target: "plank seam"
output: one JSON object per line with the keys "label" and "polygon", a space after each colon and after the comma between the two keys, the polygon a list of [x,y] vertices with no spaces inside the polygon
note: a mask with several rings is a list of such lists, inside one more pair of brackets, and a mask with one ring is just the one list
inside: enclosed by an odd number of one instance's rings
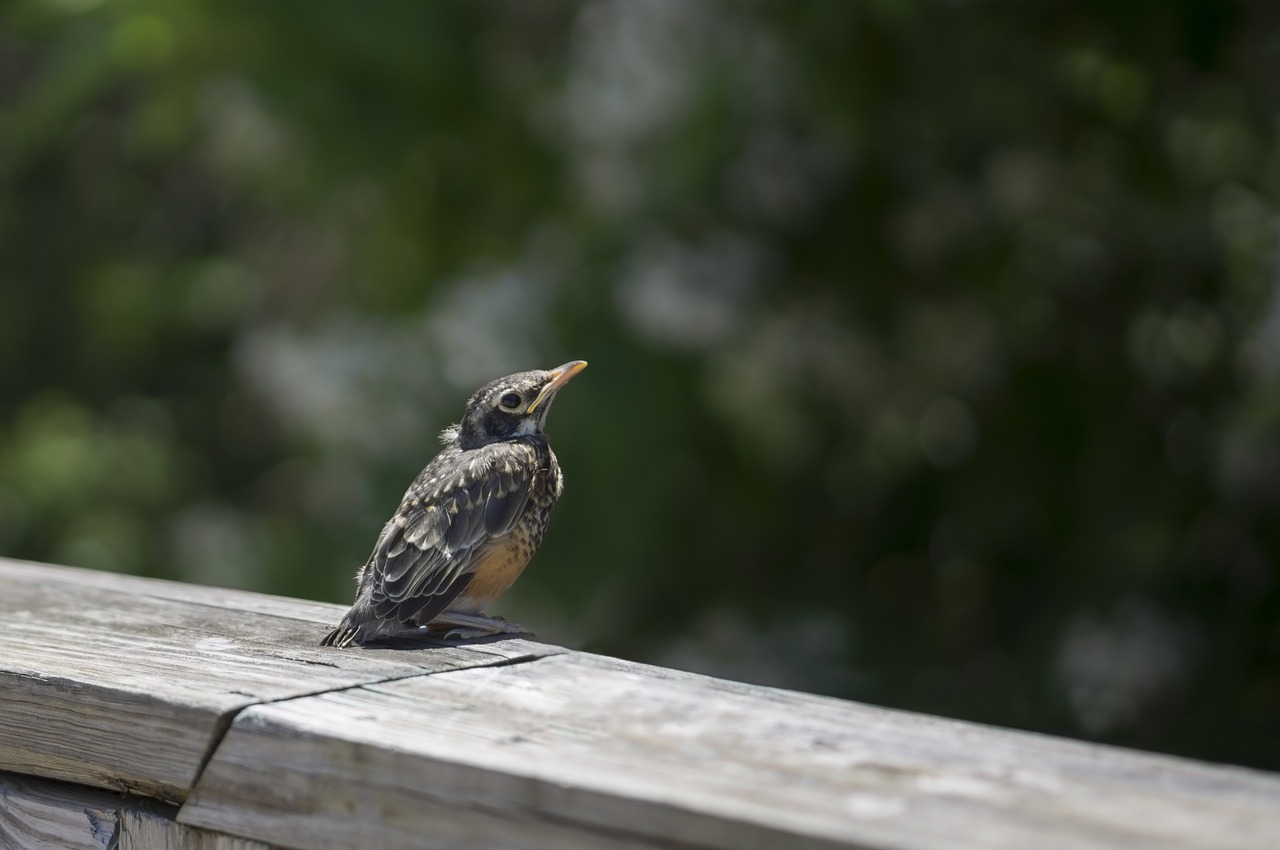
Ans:
{"label": "plank seam", "polygon": [[[221,713],[215,721],[213,732],[202,756],[191,785],[191,790],[186,796],[188,800],[195,793],[206,769],[235,721],[242,712],[255,707],[281,703],[328,694],[341,692],[403,680],[428,677],[440,674],[468,670],[514,666],[533,662],[567,652],[560,647],[558,652],[546,653],[530,653],[508,657],[488,656],[492,660],[469,663],[462,666],[433,671],[424,670],[400,675],[393,675],[342,686],[323,688],[308,692],[271,699],[261,699]],[[185,807],[185,799],[181,805]]]}

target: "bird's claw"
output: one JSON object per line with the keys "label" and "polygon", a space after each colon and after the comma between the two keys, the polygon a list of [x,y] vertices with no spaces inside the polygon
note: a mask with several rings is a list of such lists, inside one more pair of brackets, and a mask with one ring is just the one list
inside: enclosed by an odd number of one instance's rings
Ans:
{"label": "bird's claw", "polygon": [[466,640],[503,635],[529,635],[533,634],[519,624],[509,622],[501,617],[490,617],[450,613],[437,618],[434,624],[444,627],[453,627],[438,633],[442,640]]}

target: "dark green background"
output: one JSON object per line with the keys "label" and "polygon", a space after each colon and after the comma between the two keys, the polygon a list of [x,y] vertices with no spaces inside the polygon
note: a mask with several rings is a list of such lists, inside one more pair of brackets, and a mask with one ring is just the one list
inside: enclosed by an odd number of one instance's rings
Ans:
{"label": "dark green background", "polygon": [[500,610],[554,640],[613,654],[889,705],[1280,769],[1280,444],[1280,216],[1280,7],[1271,1],[898,2],[249,2],[245,0],[10,0],[0,14],[0,553],[343,602],[380,526],[474,386],[507,372],[584,357],[592,367],[559,397],[550,426],[569,484],[542,554]]}

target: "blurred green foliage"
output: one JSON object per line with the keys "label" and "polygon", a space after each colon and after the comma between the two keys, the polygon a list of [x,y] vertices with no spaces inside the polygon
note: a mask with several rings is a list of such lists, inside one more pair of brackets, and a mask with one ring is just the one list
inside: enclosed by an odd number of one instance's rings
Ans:
{"label": "blurred green foliage", "polygon": [[1280,443],[1280,293],[1276,254],[1280,197],[1280,10],[1265,0],[1078,2],[383,2],[367,6],[321,0],[13,0],[0,11],[0,552],[17,556],[343,601],[378,529],[472,388],[498,374],[583,357],[593,365],[559,400],[550,426],[569,484],[542,555],[501,609],[559,641],[656,662],[939,713],[1280,769]]}

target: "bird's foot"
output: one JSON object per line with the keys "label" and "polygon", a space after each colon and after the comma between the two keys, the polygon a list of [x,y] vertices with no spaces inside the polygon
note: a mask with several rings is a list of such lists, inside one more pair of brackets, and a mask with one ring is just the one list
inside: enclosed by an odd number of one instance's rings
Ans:
{"label": "bird's foot", "polygon": [[489,617],[449,612],[437,616],[429,625],[431,631],[447,640],[467,640],[498,635],[532,635],[521,624],[509,622],[500,617]]}

